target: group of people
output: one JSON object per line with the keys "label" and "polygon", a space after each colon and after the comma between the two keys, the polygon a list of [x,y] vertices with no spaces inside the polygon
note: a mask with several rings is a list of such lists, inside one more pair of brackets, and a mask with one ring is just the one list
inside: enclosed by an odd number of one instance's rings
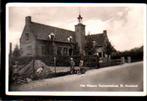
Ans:
{"label": "group of people", "polygon": [[77,69],[75,69],[75,63],[73,59],[74,58],[70,58],[70,67],[71,65],[70,70],[71,74],[76,73],[81,73],[82,70],[84,70],[84,68],[82,68],[84,64],[84,62],[82,58],[79,63],[79,68]]}
{"label": "group of people", "polygon": [[[70,58],[70,70],[72,73],[75,69],[75,63],[73,59],[74,58]],[[84,60],[82,59],[80,59],[79,66],[80,71],[82,69],[83,69],[84,64]],[[97,55],[96,63],[96,67],[99,68],[100,66],[99,61],[99,57]]]}

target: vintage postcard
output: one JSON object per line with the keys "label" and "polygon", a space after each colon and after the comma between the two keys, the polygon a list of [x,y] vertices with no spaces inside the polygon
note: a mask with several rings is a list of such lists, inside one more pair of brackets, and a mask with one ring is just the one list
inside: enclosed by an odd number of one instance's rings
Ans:
{"label": "vintage postcard", "polygon": [[117,4],[79,3],[8,3],[6,6],[6,95],[24,95],[67,96],[146,96],[146,4]]}

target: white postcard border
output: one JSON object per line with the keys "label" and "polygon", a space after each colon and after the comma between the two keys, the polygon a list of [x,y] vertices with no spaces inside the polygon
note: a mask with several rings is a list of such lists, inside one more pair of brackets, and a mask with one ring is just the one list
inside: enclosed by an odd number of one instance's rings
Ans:
{"label": "white postcard border", "polygon": [[[6,6],[6,42],[6,62],[5,60],[6,67],[5,80],[6,94],[9,95],[31,95],[36,96],[34,95],[43,96],[41,95],[48,96],[145,96],[147,93],[147,86],[146,80],[147,74],[147,69],[144,67],[146,67],[147,59],[146,61],[147,56],[146,51],[146,42],[147,44],[146,37],[147,37],[146,34],[147,31],[146,26],[146,11],[147,7],[146,4],[142,4],[132,3],[134,4],[128,3],[129,4],[124,3],[120,4],[121,3],[114,3],[116,4],[110,3],[109,4],[103,3],[69,3],[8,3]],[[24,7],[42,7],[40,6],[47,7],[54,7],[58,6],[59,7],[66,6],[71,7],[69,6],[80,7],[78,6],[86,7],[90,6],[99,7],[117,7],[124,6],[122,7],[129,6],[144,6],[145,10],[144,11],[145,14],[144,19],[145,20],[144,23],[144,56],[143,56],[144,58],[143,79],[144,80],[143,85],[143,92],[127,92],[116,92],[112,91],[106,92],[105,91],[101,92],[102,91],[94,92],[75,92],[71,92],[59,91],[61,92],[55,91],[48,92],[46,91],[43,92],[39,91],[9,91],[9,75],[8,77],[9,69],[9,50],[9,35],[8,37],[9,31],[9,7],[13,7],[11,6]]]}

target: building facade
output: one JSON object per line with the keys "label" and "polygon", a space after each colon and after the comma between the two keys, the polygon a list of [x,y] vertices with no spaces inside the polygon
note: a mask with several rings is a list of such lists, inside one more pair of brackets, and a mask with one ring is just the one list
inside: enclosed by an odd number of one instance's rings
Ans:
{"label": "building facade", "polygon": [[[60,56],[64,56],[75,55],[74,50],[78,50],[79,54],[84,54],[85,52],[85,46],[88,35],[86,37],[85,32],[85,26],[86,25],[82,24],[82,18],[80,14],[79,13],[78,19],[78,23],[79,24],[75,25],[75,31],[72,31],[56,27],[51,26],[38,23],[32,21],[30,16],[27,16],[25,19],[25,25],[22,34],[20,38],[20,43],[21,57],[32,56],[30,57],[43,56],[56,55]],[[103,56],[105,56],[105,52],[104,48],[105,44],[109,41],[107,36],[107,32],[106,30],[102,33],[91,35],[90,36],[94,43],[96,48],[96,52],[102,57]]]}

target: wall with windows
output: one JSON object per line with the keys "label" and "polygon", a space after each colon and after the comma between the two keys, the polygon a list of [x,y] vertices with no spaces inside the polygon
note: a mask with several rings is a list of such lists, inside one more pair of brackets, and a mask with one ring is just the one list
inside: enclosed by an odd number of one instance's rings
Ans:
{"label": "wall with windows", "polygon": [[32,42],[20,44],[21,57],[22,56],[34,56],[35,54],[35,41],[30,41]]}
{"label": "wall with windows", "polygon": [[71,50],[72,48],[72,52],[73,50],[73,48],[74,44],[71,45],[71,43],[56,43],[56,50],[57,48],[56,52],[57,50],[57,55],[60,56],[70,56],[68,55],[73,54],[73,52],[71,53],[70,49]]}
{"label": "wall with windows", "polygon": [[43,41],[37,40],[36,43],[36,50],[35,48],[36,52],[36,56],[48,56],[49,51],[48,48],[49,46],[50,48],[50,43],[47,41]]}
{"label": "wall with windows", "polygon": [[62,56],[69,56],[69,52],[71,48],[71,44],[67,43],[58,42],[54,42],[54,44],[50,41],[44,41],[38,40],[36,46],[36,47],[37,56],[47,56],[51,55]]}

